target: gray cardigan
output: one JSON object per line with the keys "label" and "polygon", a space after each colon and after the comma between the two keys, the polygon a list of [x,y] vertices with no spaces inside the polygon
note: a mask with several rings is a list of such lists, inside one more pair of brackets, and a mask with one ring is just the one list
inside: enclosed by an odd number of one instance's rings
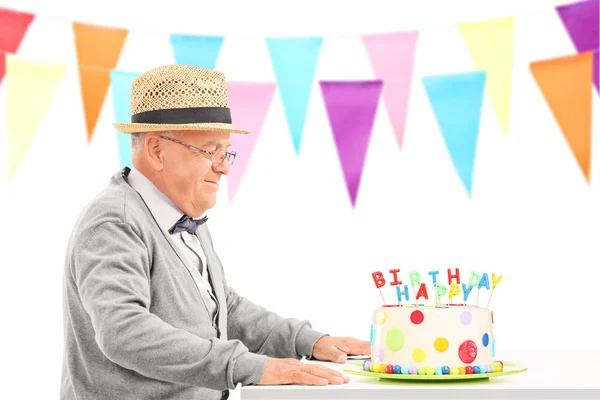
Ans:
{"label": "gray cardigan", "polygon": [[74,227],[67,251],[63,281],[63,305],[64,349],[60,399],[221,399],[222,391],[235,388],[236,384],[253,385],[261,379],[266,363],[266,356],[282,358],[310,357],[315,343],[323,334],[313,330],[309,322],[283,318],[247,300],[227,285],[222,265],[215,251],[206,223],[200,226],[197,233],[207,258],[209,274],[218,303],[218,320],[215,327],[209,317],[193,278],[166,238],[139,194],[130,187],[126,180],[129,169],[125,168],[114,175],[107,186],[82,212]]}

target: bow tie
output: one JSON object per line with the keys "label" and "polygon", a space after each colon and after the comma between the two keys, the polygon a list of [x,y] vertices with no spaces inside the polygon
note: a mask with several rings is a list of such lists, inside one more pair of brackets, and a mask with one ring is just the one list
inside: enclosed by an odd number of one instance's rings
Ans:
{"label": "bow tie", "polygon": [[186,231],[191,234],[195,234],[196,231],[199,226],[206,222],[207,218],[206,216],[198,220],[194,220],[186,215],[184,215],[169,229],[168,233],[172,234],[184,231]]}

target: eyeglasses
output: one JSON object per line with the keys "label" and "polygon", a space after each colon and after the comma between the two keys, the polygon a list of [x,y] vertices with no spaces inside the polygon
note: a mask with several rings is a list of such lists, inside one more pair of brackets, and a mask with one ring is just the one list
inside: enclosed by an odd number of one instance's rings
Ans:
{"label": "eyeglasses", "polygon": [[197,147],[166,136],[159,136],[162,138],[179,144],[193,149],[208,155],[210,159],[213,164],[221,164],[224,160],[228,161],[229,165],[233,165],[234,161],[236,157],[236,152],[229,152],[223,149],[218,149],[212,152],[211,151],[207,151]]}

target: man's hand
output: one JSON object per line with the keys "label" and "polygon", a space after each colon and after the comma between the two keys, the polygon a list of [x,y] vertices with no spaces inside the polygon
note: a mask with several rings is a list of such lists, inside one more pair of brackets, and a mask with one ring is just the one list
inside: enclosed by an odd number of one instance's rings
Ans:
{"label": "man's hand", "polygon": [[326,361],[332,361],[338,363],[345,363],[347,360],[347,355],[370,355],[370,346],[369,342],[363,341],[349,337],[338,337],[324,336],[316,342],[313,348],[313,357],[319,360]]}
{"label": "man's hand", "polygon": [[309,385],[324,386],[330,384],[341,384],[349,382],[349,379],[336,371],[319,365],[303,363],[295,359],[290,358],[286,359],[268,358],[261,380],[256,384],[259,385],[305,384]]}

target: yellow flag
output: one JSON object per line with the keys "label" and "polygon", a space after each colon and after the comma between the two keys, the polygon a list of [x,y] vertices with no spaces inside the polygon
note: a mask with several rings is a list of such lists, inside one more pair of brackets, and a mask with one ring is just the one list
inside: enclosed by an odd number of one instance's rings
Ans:
{"label": "yellow flag", "polygon": [[43,118],[66,71],[67,65],[30,60],[15,55],[7,54],[6,63],[7,122],[8,140],[8,179],[10,180],[24,157]]}
{"label": "yellow flag", "polygon": [[513,62],[514,36],[514,21],[513,17],[463,23],[457,25],[460,31],[473,60],[476,69],[485,70],[487,74],[486,85],[486,91],[490,99],[505,136],[508,136],[511,89]]}

